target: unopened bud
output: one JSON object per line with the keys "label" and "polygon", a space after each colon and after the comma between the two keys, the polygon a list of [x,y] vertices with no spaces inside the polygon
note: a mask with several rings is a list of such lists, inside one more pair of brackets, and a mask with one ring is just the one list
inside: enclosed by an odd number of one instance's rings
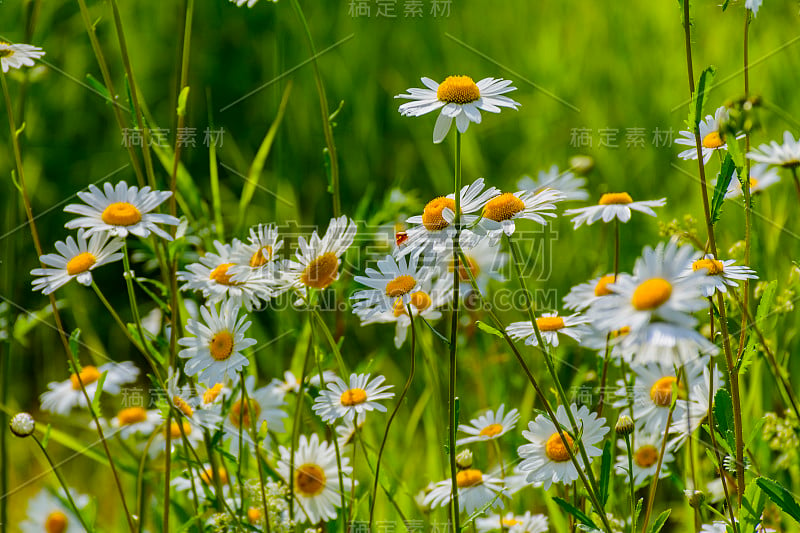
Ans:
{"label": "unopened bud", "polygon": [[696,490],[686,490],[685,493],[689,501],[689,503],[692,508],[699,509],[705,501],[705,495],[702,491]]}
{"label": "unopened bud", "polygon": [[22,412],[14,416],[9,423],[10,430],[17,436],[23,438],[32,435],[35,429],[35,419],[28,413]]}
{"label": "unopened bud", "polygon": [[576,174],[580,175],[584,175],[589,173],[594,167],[595,163],[594,159],[590,156],[586,155],[577,155],[569,158],[569,166]]}
{"label": "unopened bud", "polygon": [[634,423],[631,417],[627,415],[621,415],[618,420],[615,427],[615,432],[620,435],[630,435],[634,430]]}
{"label": "unopened bud", "polygon": [[456,464],[459,469],[463,470],[471,468],[473,463],[473,453],[468,449],[466,449],[457,454],[456,459]]}

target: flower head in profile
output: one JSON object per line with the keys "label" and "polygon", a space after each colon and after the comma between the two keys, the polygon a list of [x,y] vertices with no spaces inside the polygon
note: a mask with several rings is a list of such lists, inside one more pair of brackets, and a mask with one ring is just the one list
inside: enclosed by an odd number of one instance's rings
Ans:
{"label": "flower head in profile", "polygon": [[795,168],[800,166],[800,137],[797,141],[789,131],[785,131],[783,137],[783,144],[779,144],[775,141],[771,141],[769,145],[765,144],[761,144],[757,150],[753,150],[747,154],[748,158],[760,163],[779,166],[786,168]]}
{"label": "flower head in profile", "polygon": [[578,177],[570,170],[560,172],[557,165],[552,165],[548,171],[539,171],[536,178],[531,177],[526,175],[521,177],[517,183],[517,187],[522,190],[531,191],[538,193],[546,189],[552,189],[562,193],[564,201],[581,200],[588,200],[589,194],[584,188],[586,184],[586,178]]}
{"label": "flower head in profile", "polygon": [[654,217],[658,215],[651,208],[664,206],[666,202],[665,198],[649,201],[634,201],[626,191],[619,193],[607,193],[602,195],[597,205],[574,209],[565,210],[565,215],[575,215],[572,220],[576,229],[585,223],[589,225],[601,219],[607,223],[614,219],[624,223],[629,221],[634,210]]}
{"label": "flower head in profile", "polygon": [[[750,171],[750,192],[751,196],[761,192],[780,181],[780,177],[776,168],[770,168],[767,164],[761,163],[753,166]],[[738,173],[735,169],[725,195],[725,199],[731,199],[743,196],[743,192],[742,181],[739,177]]]}
{"label": "flower head in profile", "polygon": [[503,94],[516,90],[510,80],[485,78],[476,83],[470,76],[449,76],[440,84],[427,77],[420,78],[426,88],[410,88],[407,94],[401,94],[394,97],[411,100],[398,108],[402,116],[420,116],[441,109],[434,128],[433,143],[440,143],[446,136],[454,119],[459,133],[467,132],[470,122],[481,123],[481,111],[499,113],[502,107],[517,108],[520,104]]}
{"label": "flower head in profile", "polygon": [[12,44],[0,39],[0,66],[5,74],[12,68],[19,69],[23,66],[34,66],[34,60],[42,57],[46,54],[41,48],[26,44]]}
{"label": "flower head in profile", "polygon": [[[729,114],[725,106],[721,106],[715,112],[714,116],[707,115],[704,120],[699,123],[699,134],[702,154],[704,163],[706,165],[716,150],[720,150],[724,151],[727,150],[727,143],[724,138],[724,134],[721,130],[722,125],[729,119]],[[696,138],[693,132],[686,130],[680,131],[681,137],[675,140],[675,144],[690,146],[690,148],[679,153],[678,157],[685,160],[697,160]],[[743,135],[737,135],[737,140],[745,136]]]}
{"label": "flower head in profile", "polygon": [[503,193],[489,200],[484,207],[480,224],[487,234],[491,242],[496,243],[503,234],[511,236],[516,230],[515,220],[527,219],[543,225],[547,223],[545,217],[555,217],[555,203],[566,199],[562,193],[554,189],[547,188],[539,192],[521,191],[514,193]]}
{"label": "flower head in profile", "polygon": [[701,288],[703,296],[708,297],[712,296],[717,290],[721,292],[727,292],[727,286],[734,287],[738,286],[737,281],[749,279],[757,279],[758,277],[753,270],[745,266],[739,265],[735,265],[735,260],[716,260],[713,255],[708,254],[694,261],[691,266],[691,271],[687,269],[686,273],[701,271],[706,274]]}
{"label": "flower head in profile", "polygon": [[48,384],[48,391],[44,392],[40,397],[43,410],[62,415],[67,415],[76,406],[87,408],[86,400],[81,390],[82,383],[91,401],[96,394],[100,378],[105,373],[102,392],[114,395],[119,394],[122,385],[128,383],[135,382],[139,374],[139,370],[130,360],[122,363],[108,363],[99,367],[88,365],[83,366],[78,374],[73,373],[67,380],[60,382],[52,382]]}

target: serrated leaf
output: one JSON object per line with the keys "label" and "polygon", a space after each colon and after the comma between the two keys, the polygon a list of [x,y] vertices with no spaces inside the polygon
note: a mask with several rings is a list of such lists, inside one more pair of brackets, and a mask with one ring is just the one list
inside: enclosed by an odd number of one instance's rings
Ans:
{"label": "serrated leaf", "polygon": [[751,481],[746,487],[739,514],[739,519],[743,524],[741,531],[755,531],[757,526],[761,523],[761,519],[765,504],[766,497],[755,481]]}
{"label": "serrated leaf", "polygon": [[609,486],[612,463],[611,441],[606,441],[603,449],[600,473],[599,488],[599,497],[602,507],[607,503],[609,492]]}
{"label": "serrated leaf", "polygon": [[[766,323],[772,309],[778,281],[774,280],[769,282],[763,291],[758,306],[755,319],[755,323],[763,335],[767,333],[770,329],[772,322]],[[747,369],[752,362],[754,355],[758,352],[759,338],[755,333],[750,333],[746,347],[736,365],[737,370],[743,371]]]}
{"label": "serrated leaf", "polygon": [[584,513],[582,511],[563,499],[558,497],[553,497],[553,500],[565,511],[581,523],[595,529],[599,529],[597,525]]}
{"label": "serrated leaf", "polygon": [[712,223],[716,223],[720,219],[722,208],[729,185],[730,184],[735,166],[730,154],[726,154],[717,178],[717,182],[713,194],[711,206],[711,217]]}
{"label": "serrated leaf", "polygon": [[92,409],[94,413],[99,413],[99,407],[101,394],[103,390],[103,386],[109,371],[104,371],[100,376],[97,382],[97,386],[94,395],[95,396],[91,399],[92,403]]}
{"label": "serrated leaf", "polygon": [[658,533],[662,529],[666,522],[671,512],[671,509],[667,509],[660,514],[649,528],[647,533]]}
{"label": "serrated leaf", "polygon": [[734,417],[731,397],[729,393],[726,389],[722,388],[716,392],[714,399],[714,420],[717,432],[721,435],[731,449],[735,447]]}
{"label": "serrated leaf", "polygon": [[755,480],[758,485],[775,504],[784,512],[800,524],[800,506],[789,491],[777,482],[768,478],[760,477]]}
{"label": "serrated leaf", "polygon": [[739,180],[743,188],[745,187],[744,178],[744,174],[743,170],[744,166],[744,155],[734,134],[727,133],[724,139],[727,145],[728,153],[731,157],[737,169]]}
{"label": "serrated leaf", "polygon": [[504,338],[504,337],[501,331],[481,321],[477,321],[476,326],[481,330],[485,332],[500,338]]}
{"label": "serrated leaf", "polygon": [[711,87],[716,70],[713,66],[709,66],[703,71],[698,79],[696,89],[692,96],[692,105],[689,117],[689,128],[692,132],[698,130],[699,124],[703,117],[703,108],[706,100],[707,94]]}
{"label": "serrated leaf", "polygon": [[[77,327],[71,334],[69,338],[69,347],[74,357],[78,358],[79,353],[80,341],[81,330]],[[76,370],[79,371],[79,369]]]}

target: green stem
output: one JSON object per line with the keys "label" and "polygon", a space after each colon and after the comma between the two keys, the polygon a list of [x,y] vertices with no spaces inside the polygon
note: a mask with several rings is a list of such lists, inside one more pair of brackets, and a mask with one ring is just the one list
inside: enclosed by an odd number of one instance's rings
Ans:
{"label": "green stem", "polygon": [[299,384],[299,389],[296,397],[295,408],[295,414],[292,431],[290,461],[289,490],[288,499],[290,518],[293,521],[295,516],[294,507],[294,486],[295,454],[299,433],[302,405],[304,396],[305,380],[308,371],[309,361],[313,351],[313,321],[309,320],[310,329],[308,346],[301,373]]}
{"label": "green stem", "polygon": [[461,169],[461,158],[462,142],[461,133],[457,129],[456,134],[455,157],[454,202],[454,215],[455,231],[453,239],[454,278],[453,287],[453,308],[451,318],[451,324],[449,354],[448,418],[449,434],[448,442],[451,483],[451,516],[452,532],[460,533],[460,515],[458,494],[455,439],[457,423],[457,416],[455,406],[456,371],[457,351],[457,338],[459,318],[460,298],[459,292],[460,278],[460,270],[459,258],[456,252],[459,248],[461,229],[461,200],[460,196],[462,176]]}
{"label": "green stem", "polygon": [[83,527],[87,532],[92,531],[86,523],[79,509],[73,499],[69,488],[59,471],[42,444],[36,436],[32,434],[31,436],[36,443],[38,445],[63,489],[73,511]]}
{"label": "green stem", "polygon": [[[271,533],[268,504],[265,489],[265,479],[261,464],[259,446],[257,437],[258,431],[256,424],[256,416],[249,416],[251,424],[250,430],[255,454],[257,470],[259,474],[260,490],[264,515],[264,519],[267,533]],[[244,371],[240,373],[240,382],[242,386],[242,390],[243,406],[247,406],[247,413],[255,413],[246,392]],[[242,494],[242,506],[245,498]],[[238,464],[241,464],[241,459]]]}
{"label": "green stem", "polygon": [[[657,462],[657,467],[650,488],[645,516],[643,524],[642,533],[647,533],[647,528],[653,505],[663,462],[664,453],[666,449],[667,441],[674,411],[677,404],[677,399],[673,396],[667,418],[666,425]],[[631,479],[633,475],[632,469],[630,473]],[[679,380],[681,379],[679,373]]]}
{"label": "green stem", "polygon": [[626,444],[626,448],[628,460],[630,494],[631,518],[631,532],[635,532],[636,528],[636,512],[635,510],[636,506],[635,487],[633,471],[633,452],[631,444],[630,434],[625,434],[624,439]]}

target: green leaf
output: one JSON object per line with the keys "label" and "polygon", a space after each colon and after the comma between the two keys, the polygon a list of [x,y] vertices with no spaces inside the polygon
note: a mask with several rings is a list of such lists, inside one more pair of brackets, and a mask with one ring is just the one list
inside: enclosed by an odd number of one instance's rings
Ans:
{"label": "green leaf", "polygon": [[[69,340],[69,347],[74,357],[78,358],[79,352],[81,331],[78,327],[71,334]],[[76,369],[77,373],[81,369]]]}
{"label": "green leaf", "polygon": [[97,383],[97,387],[94,396],[91,401],[92,401],[92,409],[95,413],[99,413],[99,407],[101,394],[103,390],[103,386],[107,376],[108,371],[104,371],[100,376]]}
{"label": "green leaf", "polygon": [[113,104],[113,101],[110,95],[110,93],[107,89],[104,84],[103,84],[93,76],[90,74],[86,74],[87,83],[93,90],[104,98],[109,103]]}
{"label": "green leaf", "polygon": [[[769,282],[763,291],[756,313],[755,323],[763,335],[772,329],[771,328],[773,322],[768,320],[772,309],[778,282],[774,280]],[[746,347],[736,365],[737,370],[746,370],[752,362],[754,355],[757,353],[760,341],[758,337],[755,333],[750,333]]]}
{"label": "green leaf", "polygon": [[190,86],[185,86],[181,91],[178,99],[177,116],[185,116],[188,98],[190,90]]}
{"label": "green leaf", "polygon": [[41,443],[42,447],[46,449],[50,439],[52,427],[51,424],[47,424],[41,440]]}
{"label": "green leaf", "polygon": [[760,477],[755,480],[757,484],[778,507],[796,521],[800,524],[800,506],[789,491],[777,482],[767,478]]}
{"label": "green leaf", "polygon": [[580,510],[568,502],[558,497],[553,497],[553,500],[565,511],[581,523],[595,529],[599,529],[597,525],[585,514]]}
{"label": "green leaf", "polygon": [[737,169],[739,180],[744,188],[744,174],[743,170],[744,166],[744,155],[739,145],[734,132],[724,132],[725,136],[724,139],[727,145],[728,153],[731,157]]}
{"label": "green leaf", "polygon": [[716,392],[714,399],[714,420],[717,431],[725,440],[731,449],[735,447],[734,418],[732,402],[729,392],[726,389],[722,388]]}
{"label": "green leaf", "polygon": [[717,178],[717,182],[713,194],[711,206],[712,207],[711,216],[712,223],[716,223],[720,218],[723,204],[735,167],[730,154],[726,154]]}
{"label": "green leaf", "polygon": [[695,131],[699,128],[699,124],[703,116],[703,109],[707,95],[711,87],[716,70],[713,66],[709,66],[703,71],[698,79],[697,86],[692,98],[692,106],[689,117],[689,126],[691,131]]}
{"label": "green leaf", "polygon": [[500,338],[504,338],[502,332],[495,328],[481,321],[477,321],[476,326],[481,330],[485,332]]}
{"label": "green leaf", "polygon": [[743,524],[741,531],[755,531],[757,526],[761,523],[761,519],[765,504],[766,497],[755,481],[751,481],[746,487],[739,514],[739,519]]}
{"label": "green leaf", "polygon": [[666,522],[671,512],[671,509],[667,509],[660,514],[649,528],[647,533],[658,533],[662,529]]}
{"label": "green leaf", "polygon": [[611,441],[606,441],[603,449],[600,474],[599,489],[599,497],[601,505],[605,506],[607,502],[609,493],[609,485],[612,462]]}

